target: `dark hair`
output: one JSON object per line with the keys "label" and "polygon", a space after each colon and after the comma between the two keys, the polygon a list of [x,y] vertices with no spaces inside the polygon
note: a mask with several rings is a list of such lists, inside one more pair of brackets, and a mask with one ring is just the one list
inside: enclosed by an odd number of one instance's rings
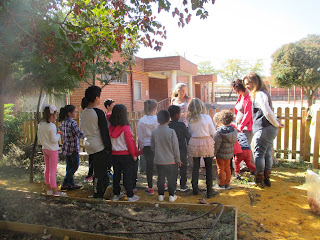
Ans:
{"label": "dark hair", "polygon": [[172,120],[176,117],[176,115],[180,114],[181,110],[181,109],[180,107],[175,105],[171,105],[170,107],[169,105],[168,111]]}
{"label": "dark hair", "polygon": [[233,113],[231,111],[227,110],[222,110],[222,111],[215,114],[214,117],[214,121],[217,123],[221,122],[224,126],[230,125],[233,120]]}
{"label": "dark hair", "polygon": [[49,118],[50,120],[51,115],[54,115],[50,113],[50,109],[48,105],[47,107],[44,108],[43,115],[43,121],[47,121],[45,122],[50,123]]}
{"label": "dark hair", "polygon": [[99,97],[100,99],[101,93],[101,88],[97,86],[91,86],[87,88],[85,92],[85,97],[89,103],[93,103],[95,101],[96,97]]}
{"label": "dark hair", "polygon": [[81,108],[83,109],[87,108],[87,107],[89,103],[86,97],[83,97],[81,103]]}
{"label": "dark hair", "polygon": [[109,121],[112,126],[116,126],[118,125],[122,126],[126,125],[130,125],[128,119],[128,115],[126,106],[122,104],[116,104],[113,108],[112,113],[109,119]]}
{"label": "dark hair", "polygon": [[76,107],[73,105],[66,105],[66,106],[61,108],[60,111],[58,121],[61,122],[69,117],[68,114],[68,113],[72,113],[74,111]]}
{"label": "dark hair", "polygon": [[167,123],[170,119],[170,115],[168,111],[166,110],[160,110],[157,114],[157,119],[159,123],[159,124],[163,124]]}
{"label": "dark hair", "polygon": [[238,79],[236,79],[231,82],[231,85],[234,89],[235,87],[238,91],[242,91],[245,92],[246,90],[245,86],[243,85],[242,80],[237,78]]}
{"label": "dark hair", "polygon": [[153,110],[157,109],[158,104],[156,100],[154,99],[148,99],[150,100],[146,100],[144,103],[144,111],[146,115],[149,115]]}
{"label": "dark hair", "polygon": [[107,99],[104,103],[105,108],[107,108],[107,106],[110,106],[113,102],[114,104],[114,100],[110,99]]}

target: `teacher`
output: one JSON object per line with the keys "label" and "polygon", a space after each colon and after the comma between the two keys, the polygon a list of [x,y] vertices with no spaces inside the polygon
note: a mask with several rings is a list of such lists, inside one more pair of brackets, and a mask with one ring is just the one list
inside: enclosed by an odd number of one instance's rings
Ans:
{"label": "teacher", "polygon": [[253,106],[253,126],[252,128],[254,136],[253,135],[254,147],[254,153],[256,168],[256,177],[255,181],[257,186],[262,187],[266,186],[270,187],[271,185],[270,178],[273,161],[272,153],[273,141],[277,135],[278,129],[284,127],[276,116],[272,110],[272,102],[266,86],[259,75],[255,73],[250,73],[244,77],[244,81],[245,87],[249,90]]}
{"label": "teacher", "polygon": [[187,92],[187,85],[184,83],[178,83],[172,92],[171,103],[171,105],[175,105],[180,107],[181,111],[181,115],[179,119],[180,122],[184,122],[188,128],[188,126],[187,119],[186,119],[188,107],[188,104],[191,98],[186,94]]}

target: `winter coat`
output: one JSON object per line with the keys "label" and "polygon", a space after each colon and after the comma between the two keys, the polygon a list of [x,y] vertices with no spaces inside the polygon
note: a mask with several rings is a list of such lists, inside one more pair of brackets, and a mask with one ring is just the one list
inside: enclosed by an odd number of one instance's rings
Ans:
{"label": "winter coat", "polygon": [[236,129],[232,126],[228,125],[230,126],[225,126],[219,127],[217,131],[214,136],[215,146],[215,154],[216,158],[227,160],[229,160],[233,157],[234,147],[235,144],[237,140],[237,133]]}

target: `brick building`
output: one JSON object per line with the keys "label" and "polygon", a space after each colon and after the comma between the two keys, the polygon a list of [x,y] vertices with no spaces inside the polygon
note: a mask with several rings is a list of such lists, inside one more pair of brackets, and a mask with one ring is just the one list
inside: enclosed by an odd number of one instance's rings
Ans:
{"label": "brick building", "polygon": [[[172,90],[178,82],[183,82],[187,84],[189,93],[187,94],[192,97],[199,97],[203,102],[211,103],[214,96],[213,95],[214,82],[217,82],[217,77],[212,75],[203,75],[197,76],[197,66],[184,58],[179,56],[171,56],[173,57],[150,58],[144,59],[136,57],[136,65],[132,67],[132,72],[123,75],[123,78],[111,83],[102,89],[100,109],[104,109],[103,101],[108,98],[113,99],[116,103],[120,103],[126,105],[129,111],[139,111],[143,110],[143,102],[148,99],[156,99],[158,102],[167,104],[170,100]],[[83,82],[79,88],[73,91],[70,95],[70,104],[75,105],[79,110],[81,107],[81,100],[88,85],[87,83]],[[120,61],[122,60],[118,53],[117,53],[112,56],[112,61]],[[95,85],[100,86],[100,82],[98,80]]]}

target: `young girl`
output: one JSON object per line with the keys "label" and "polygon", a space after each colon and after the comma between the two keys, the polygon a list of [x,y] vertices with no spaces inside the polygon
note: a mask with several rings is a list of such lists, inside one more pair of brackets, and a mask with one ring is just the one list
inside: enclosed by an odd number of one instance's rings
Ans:
{"label": "young girl", "polygon": [[123,172],[123,184],[125,188],[128,197],[128,201],[133,202],[139,200],[139,196],[133,193],[134,184],[133,180],[134,168],[134,163],[137,159],[136,153],[136,149],[133,142],[131,129],[129,123],[127,115],[127,108],[122,104],[116,104],[113,109],[112,114],[110,117],[110,123],[109,132],[111,140],[112,146],[112,154],[114,174],[113,177],[113,190],[114,196],[113,201],[117,201],[124,196],[123,195],[120,185],[121,175]]}
{"label": "young girl", "polygon": [[213,122],[210,116],[205,114],[206,110],[204,105],[200,99],[195,98],[190,101],[188,106],[188,110],[187,117],[188,122],[189,130],[191,134],[191,138],[189,142],[188,149],[190,156],[193,157],[192,185],[193,190],[193,194],[196,195],[199,193],[198,183],[200,162],[200,158],[203,157],[205,162],[206,172],[207,194],[207,198],[211,198],[218,193],[212,189],[213,184],[212,163],[213,158],[214,154],[214,144],[213,135],[215,134],[215,130]]}
{"label": "young girl", "polygon": [[73,105],[67,105],[62,108],[61,107],[58,121],[61,122],[59,129],[62,133],[62,138],[63,142],[62,149],[62,153],[66,158],[66,175],[62,185],[61,190],[68,190],[77,189],[81,188],[81,185],[75,184],[74,179],[74,174],[77,170],[79,166],[79,156],[80,148],[79,139],[84,137],[83,133],[79,129],[77,123],[73,120],[77,115],[76,107]]}
{"label": "young girl", "polygon": [[154,129],[156,129],[159,124],[157,120],[157,115],[156,117],[157,109],[157,101],[153,99],[144,101],[144,111],[146,115],[141,118],[138,123],[137,132],[138,140],[140,149],[143,149],[143,153],[146,164],[146,173],[147,177],[148,187],[145,191],[147,195],[154,195],[153,180],[154,154],[150,148],[151,134]]}
{"label": "young girl", "polygon": [[47,189],[47,195],[62,196],[67,196],[67,194],[62,192],[58,192],[57,189],[56,176],[58,160],[58,154],[59,146],[58,142],[60,138],[61,133],[57,133],[57,129],[54,123],[57,118],[57,110],[55,106],[48,105],[44,109],[43,116],[43,120],[39,123],[38,128],[38,133],[40,144],[42,145],[42,149],[44,157],[45,165],[45,169],[44,176]]}

